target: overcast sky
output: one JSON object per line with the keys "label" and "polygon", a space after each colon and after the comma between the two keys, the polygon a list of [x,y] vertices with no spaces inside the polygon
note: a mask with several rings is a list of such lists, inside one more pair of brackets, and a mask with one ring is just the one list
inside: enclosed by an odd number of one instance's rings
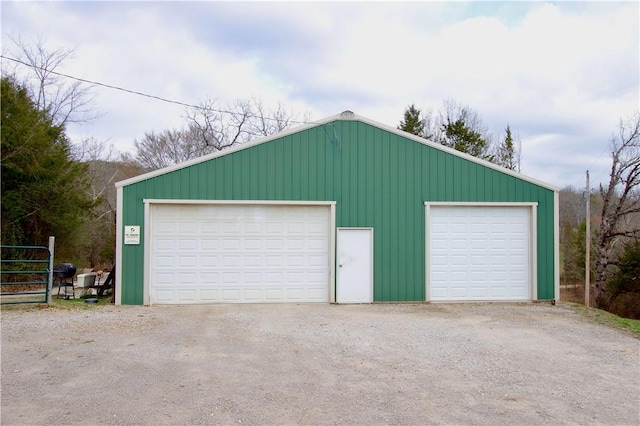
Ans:
{"label": "overcast sky", "polygon": [[[606,181],[609,164],[608,143],[620,119],[638,111],[640,100],[640,2],[412,2],[404,3],[348,2],[344,3],[310,2],[8,2],[1,2],[3,55],[11,48],[10,35],[28,41],[41,37],[48,48],[75,48],[75,56],[57,70],[65,74],[192,104],[211,98],[225,104],[240,98],[258,97],[268,106],[279,101],[298,112],[307,112],[313,121],[348,110],[393,127],[397,126],[407,105],[412,103],[424,110],[440,110],[444,99],[453,99],[476,110],[493,133],[501,133],[508,123],[522,141],[522,172],[557,186],[584,186],[584,171],[590,168],[593,181]],[[108,141],[122,151],[132,151],[133,141],[148,132],[184,126],[184,107],[97,86],[94,90],[96,108],[104,115],[98,120],[85,126],[70,125],[67,132],[75,141],[86,136]]]}

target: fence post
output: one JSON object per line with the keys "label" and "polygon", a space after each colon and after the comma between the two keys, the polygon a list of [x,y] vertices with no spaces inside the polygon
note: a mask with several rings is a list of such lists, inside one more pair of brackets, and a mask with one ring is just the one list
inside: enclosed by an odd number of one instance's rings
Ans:
{"label": "fence post", "polygon": [[52,300],[52,293],[53,273],[54,251],[55,241],[55,237],[50,235],[49,240],[49,272],[47,286],[47,295],[46,299],[49,306]]}

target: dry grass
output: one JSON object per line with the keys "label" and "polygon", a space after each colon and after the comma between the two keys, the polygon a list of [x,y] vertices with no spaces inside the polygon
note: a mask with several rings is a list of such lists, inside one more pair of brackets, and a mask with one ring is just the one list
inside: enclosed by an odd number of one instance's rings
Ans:
{"label": "dry grass", "polygon": [[588,309],[584,304],[584,286],[570,287],[565,288],[561,285],[560,292],[560,301],[573,304],[572,308],[594,321],[600,323],[623,330],[630,333],[636,337],[640,338],[640,320],[635,320],[624,318],[602,310],[590,307]]}
{"label": "dry grass", "polygon": [[582,286],[572,287],[568,287],[560,286],[560,300],[564,302],[569,302],[581,304],[584,304],[584,287]]}

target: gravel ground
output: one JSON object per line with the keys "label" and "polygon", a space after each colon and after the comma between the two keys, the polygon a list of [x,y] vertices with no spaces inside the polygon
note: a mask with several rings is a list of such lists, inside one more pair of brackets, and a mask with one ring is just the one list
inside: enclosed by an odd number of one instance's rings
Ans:
{"label": "gravel ground", "polygon": [[640,425],[640,340],[624,333],[592,322],[562,305],[524,304],[392,305],[307,305],[232,305],[151,307],[129,306],[90,306],[84,310],[44,309],[3,309],[1,321],[1,424],[25,424],[466,424],[517,425],[552,424],[587,424]]}

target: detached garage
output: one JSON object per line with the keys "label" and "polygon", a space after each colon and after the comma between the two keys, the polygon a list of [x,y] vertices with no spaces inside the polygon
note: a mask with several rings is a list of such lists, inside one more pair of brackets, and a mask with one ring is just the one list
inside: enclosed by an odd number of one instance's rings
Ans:
{"label": "detached garage", "polygon": [[558,190],[550,185],[345,111],[341,114],[241,146],[117,183],[118,202],[116,304],[290,303],[332,303],[498,301],[550,300],[559,298],[558,215]]}

